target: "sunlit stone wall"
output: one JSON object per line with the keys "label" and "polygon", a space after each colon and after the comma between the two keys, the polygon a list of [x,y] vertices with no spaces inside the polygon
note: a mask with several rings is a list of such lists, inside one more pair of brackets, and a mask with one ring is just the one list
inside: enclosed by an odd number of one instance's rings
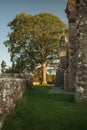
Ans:
{"label": "sunlit stone wall", "polygon": [[24,91],[26,87],[26,81],[25,79],[11,78],[0,78],[0,127],[2,126],[2,122],[6,119],[7,119],[7,117],[8,115],[15,106],[17,100],[22,96]]}

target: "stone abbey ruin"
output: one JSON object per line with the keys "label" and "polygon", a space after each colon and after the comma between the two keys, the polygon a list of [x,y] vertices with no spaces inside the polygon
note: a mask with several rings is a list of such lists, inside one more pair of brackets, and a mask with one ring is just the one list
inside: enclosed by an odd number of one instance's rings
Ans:
{"label": "stone abbey ruin", "polygon": [[[76,91],[75,92],[75,98],[76,102],[82,102],[87,103],[87,14],[87,0],[69,0],[67,4],[66,12],[68,17],[69,35],[69,46],[68,44],[69,52],[69,57],[68,61],[69,65],[67,72],[67,76],[65,78],[66,85],[65,86],[67,85],[67,89],[71,91],[72,90]],[[68,83],[68,86],[67,84]]]}
{"label": "stone abbey ruin", "polygon": [[80,102],[87,103],[87,14],[87,0],[68,0],[66,10],[65,10],[67,14],[68,20],[68,30],[69,34],[68,38],[68,42],[61,42],[60,47],[59,54],[60,52],[60,63],[59,67],[57,71],[57,76],[58,78],[56,80],[56,86],[62,86],[65,90],[66,91],[74,91],[75,93],[75,100],[76,102]]}
{"label": "stone abbey ruin", "polygon": [[[61,81],[59,77],[59,81],[57,78],[57,83],[58,85],[62,85],[66,92],[67,91],[74,91],[75,95],[75,101],[79,103],[87,103],[87,0],[68,0],[66,10],[67,15],[68,19],[68,23],[69,39],[67,43],[65,44],[61,44],[60,47],[60,65],[58,71],[58,73],[60,77],[63,76],[63,78]],[[26,86],[26,81],[22,79],[12,79],[6,78],[8,79],[1,78],[0,81],[0,128],[2,124],[2,123],[7,116],[11,110],[15,105],[16,100],[18,100],[22,95]],[[61,41],[63,40],[62,38]]]}

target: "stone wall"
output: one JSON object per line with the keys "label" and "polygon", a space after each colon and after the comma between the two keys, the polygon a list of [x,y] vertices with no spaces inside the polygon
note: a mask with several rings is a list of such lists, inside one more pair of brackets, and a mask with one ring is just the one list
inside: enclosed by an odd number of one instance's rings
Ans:
{"label": "stone wall", "polygon": [[76,102],[82,102],[87,103],[87,14],[87,0],[68,0],[66,11],[68,18],[69,34],[69,66],[68,70],[69,86],[68,84],[69,88],[68,88],[71,92],[73,89],[76,93],[75,94],[75,98]]}
{"label": "stone wall", "polygon": [[68,46],[69,50],[68,53],[69,51],[69,59],[68,64],[69,62],[68,72],[68,76],[69,80],[68,78],[69,83],[68,81],[69,85],[67,86],[69,86],[67,90],[70,91],[74,91],[75,89],[75,84],[76,72],[76,68],[77,62],[76,55],[78,48],[78,43],[76,41],[76,35],[75,37],[76,29],[76,19],[77,17],[76,4],[75,0],[68,0],[66,11],[68,16],[68,25],[69,39],[69,48]]}
{"label": "stone wall", "polygon": [[85,0],[80,0],[77,4],[77,15],[76,24],[77,26],[76,31],[76,35],[78,43],[78,47],[77,60],[77,66],[76,81],[76,85],[75,83],[76,89],[76,102],[83,102],[87,103],[87,1]]}
{"label": "stone wall", "polygon": [[59,56],[60,62],[58,66],[56,74],[55,87],[59,87],[64,88],[64,73],[68,66],[68,48],[67,47],[68,41],[67,41],[65,36],[61,36],[60,40],[59,49]]}
{"label": "stone wall", "polygon": [[25,79],[11,78],[0,78],[0,128],[3,122],[7,117],[8,115],[15,106],[17,100],[22,96],[24,91],[26,87],[26,81]]}

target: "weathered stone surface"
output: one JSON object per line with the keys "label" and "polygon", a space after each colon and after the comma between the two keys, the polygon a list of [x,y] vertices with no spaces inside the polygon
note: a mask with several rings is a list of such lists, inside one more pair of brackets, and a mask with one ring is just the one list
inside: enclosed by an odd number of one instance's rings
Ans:
{"label": "weathered stone surface", "polygon": [[60,61],[56,74],[55,87],[59,87],[64,88],[64,73],[67,68],[68,64],[67,60],[68,62],[68,53],[67,55],[68,50],[67,45],[68,43],[66,41],[65,36],[62,36],[60,42],[59,53],[59,57]]}
{"label": "weathered stone surface", "polygon": [[69,91],[70,90],[69,87],[69,76],[68,67],[64,72],[64,89],[65,91]]}
{"label": "weathered stone surface", "polygon": [[75,98],[76,102],[82,102],[87,103],[87,14],[87,0],[68,0],[68,2],[66,10],[69,21],[68,23],[69,29],[69,64],[68,73],[69,83],[68,88],[69,90],[73,90],[77,93],[75,93]]}
{"label": "weathered stone surface", "polygon": [[8,115],[15,106],[16,102],[22,95],[26,87],[26,81],[25,79],[11,78],[0,78],[0,125],[1,125],[3,121],[7,118]]}

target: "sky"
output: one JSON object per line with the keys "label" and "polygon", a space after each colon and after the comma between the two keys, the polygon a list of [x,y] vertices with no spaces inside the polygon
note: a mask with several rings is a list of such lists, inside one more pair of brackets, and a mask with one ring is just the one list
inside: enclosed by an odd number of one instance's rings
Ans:
{"label": "sky", "polygon": [[67,23],[67,17],[65,11],[66,6],[67,2],[67,0],[4,0],[0,1],[0,65],[3,59],[6,62],[7,66],[11,66],[10,58],[10,54],[8,52],[8,48],[3,45],[4,41],[5,41],[9,38],[7,37],[10,30],[10,29],[7,25],[8,23],[14,19],[16,15],[21,13],[22,12],[27,12],[29,14],[33,15],[38,14],[42,12],[46,12],[51,13],[57,16],[65,23]]}

